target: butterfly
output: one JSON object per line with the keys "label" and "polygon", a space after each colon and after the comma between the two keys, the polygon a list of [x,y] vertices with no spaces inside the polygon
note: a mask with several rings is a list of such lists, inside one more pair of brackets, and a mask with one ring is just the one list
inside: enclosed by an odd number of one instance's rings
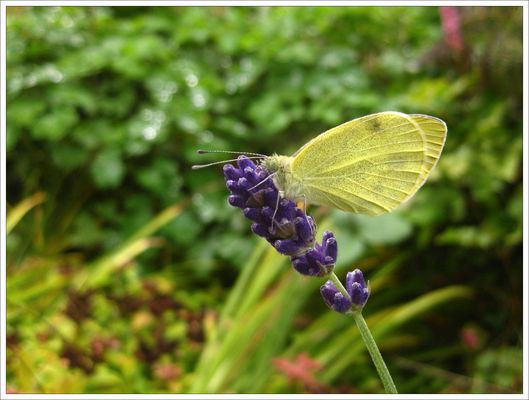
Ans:
{"label": "butterfly", "polygon": [[258,158],[262,158],[262,164],[269,172],[276,186],[283,197],[294,200],[303,198],[310,204],[327,206],[350,212],[372,215],[379,215],[391,211],[414,195],[425,182],[440,157],[446,138],[447,125],[441,120],[433,116],[386,111],[365,116],[349,121],[324,132],[308,142],[291,156],[276,155],[266,156],[253,153]]}

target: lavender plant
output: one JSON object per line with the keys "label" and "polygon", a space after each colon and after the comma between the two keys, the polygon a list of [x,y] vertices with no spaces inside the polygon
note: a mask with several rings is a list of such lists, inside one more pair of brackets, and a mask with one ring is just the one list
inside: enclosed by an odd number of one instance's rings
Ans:
{"label": "lavender plant", "polygon": [[362,272],[358,269],[347,273],[345,288],[334,272],[338,251],[338,245],[333,233],[329,231],[323,232],[321,244],[316,241],[316,225],[313,219],[296,206],[295,202],[286,198],[282,198],[269,173],[264,166],[256,164],[246,156],[240,156],[236,162],[236,166],[227,163],[223,168],[226,185],[230,192],[228,199],[229,204],[241,209],[246,217],[252,221],[251,229],[255,234],[264,238],[280,253],[290,257],[291,265],[298,273],[309,276],[327,278],[326,283],[319,288],[324,301],[333,311],[350,315],[354,318],[364,342],[368,350],[387,393],[397,393],[395,385],[378,348],[362,315],[362,310],[368,299],[370,292]]}

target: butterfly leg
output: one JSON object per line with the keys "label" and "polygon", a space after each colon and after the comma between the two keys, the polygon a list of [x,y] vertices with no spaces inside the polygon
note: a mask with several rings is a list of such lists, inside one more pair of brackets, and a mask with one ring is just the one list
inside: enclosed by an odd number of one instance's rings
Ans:
{"label": "butterfly leg", "polygon": [[307,203],[305,194],[302,194],[303,202],[303,211],[306,215]]}
{"label": "butterfly leg", "polygon": [[[305,194],[302,194],[303,202],[303,211],[306,215],[307,205],[307,200]],[[313,232],[313,227],[311,224],[311,233],[313,234],[316,232]]]}
{"label": "butterfly leg", "polygon": [[264,183],[270,179],[274,179],[272,178],[276,175],[274,174],[276,173],[272,174],[267,177],[252,187],[247,190],[250,191],[251,191],[257,187]]}
{"label": "butterfly leg", "polygon": [[280,198],[281,198],[284,196],[284,192],[282,191],[278,191],[278,195],[277,197],[275,209],[272,218],[272,229],[274,228],[275,218],[276,215],[278,210]]}

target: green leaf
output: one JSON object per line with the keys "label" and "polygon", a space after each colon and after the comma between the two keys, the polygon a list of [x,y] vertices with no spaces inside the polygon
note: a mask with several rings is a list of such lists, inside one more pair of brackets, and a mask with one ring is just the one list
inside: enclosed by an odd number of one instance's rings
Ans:
{"label": "green leaf", "polygon": [[372,244],[395,244],[405,239],[411,235],[412,231],[412,224],[397,213],[391,213],[375,217],[363,215],[355,215],[353,219],[358,227],[360,236],[364,238],[368,242]]}
{"label": "green leaf", "polygon": [[57,141],[67,135],[78,121],[79,118],[77,113],[72,107],[57,107],[38,120],[36,122],[32,129],[33,136],[38,139],[44,139],[52,141]]}
{"label": "green leaf", "polygon": [[117,149],[103,149],[97,156],[91,166],[90,170],[96,186],[103,188],[111,188],[119,185],[125,173],[125,167],[121,158],[121,154]]}

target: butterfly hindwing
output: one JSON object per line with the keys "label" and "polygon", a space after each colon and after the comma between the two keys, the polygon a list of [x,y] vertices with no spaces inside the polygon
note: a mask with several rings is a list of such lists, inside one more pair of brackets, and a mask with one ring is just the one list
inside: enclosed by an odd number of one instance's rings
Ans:
{"label": "butterfly hindwing", "polygon": [[418,124],[424,134],[425,140],[425,162],[422,169],[420,177],[413,192],[408,196],[410,197],[424,184],[430,172],[435,166],[439,158],[445,143],[447,131],[447,126],[443,121],[437,118],[425,115],[415,114],[411,114],[410,117],[414,122]]}

